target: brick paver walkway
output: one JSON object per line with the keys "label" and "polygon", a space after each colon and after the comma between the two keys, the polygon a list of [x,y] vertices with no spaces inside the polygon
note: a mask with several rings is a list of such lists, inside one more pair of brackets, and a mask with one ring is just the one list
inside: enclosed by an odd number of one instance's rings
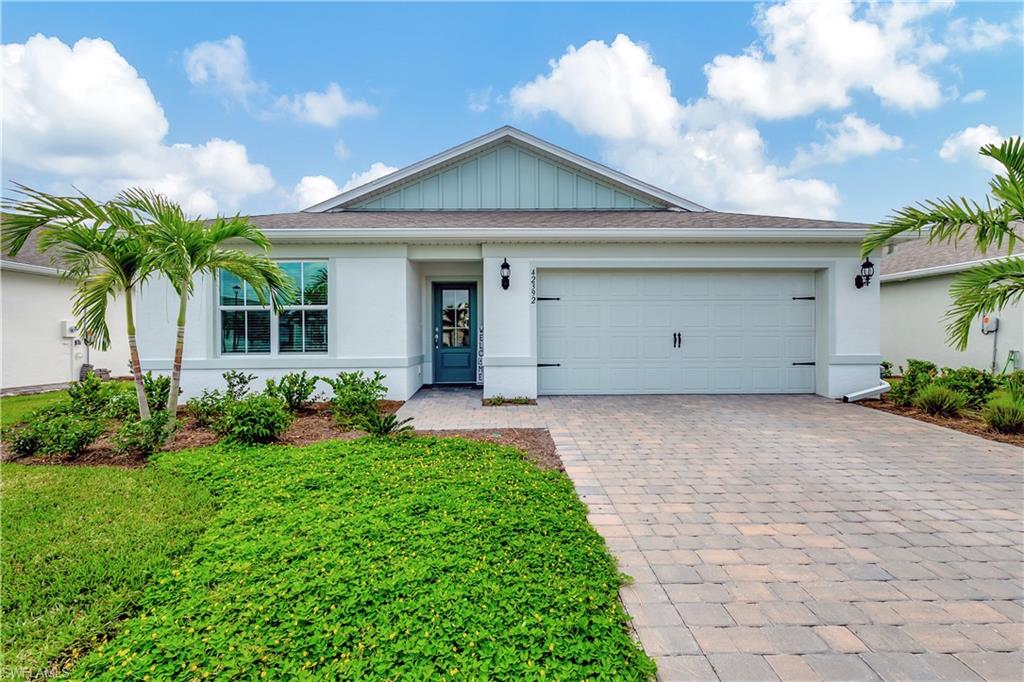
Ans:
{"label": "brick paver walkway", "polygon": [[403,416],[415,416],[418,428],[548,426],[593,523],[634,582],[620,593],[645,649],[657,659],[661,680],[790,680],[1018,680],[1024,678],[1024,600],[1022,450],[889,414],[809,396],[678,396],[542,398],[536,407],[481,408],[476,390],[422,390],[403,409]]}

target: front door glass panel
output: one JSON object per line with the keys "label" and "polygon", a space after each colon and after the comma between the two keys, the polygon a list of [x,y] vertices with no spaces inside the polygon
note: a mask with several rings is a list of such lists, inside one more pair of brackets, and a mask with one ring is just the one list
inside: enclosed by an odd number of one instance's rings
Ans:
{"label": "front door glass panel", "polygon": [[470,293],[468,289],[445,289],[442,293],[442,325],[441,344],[447,348],[454,348],[469,347],[471,342],[470,323]]}

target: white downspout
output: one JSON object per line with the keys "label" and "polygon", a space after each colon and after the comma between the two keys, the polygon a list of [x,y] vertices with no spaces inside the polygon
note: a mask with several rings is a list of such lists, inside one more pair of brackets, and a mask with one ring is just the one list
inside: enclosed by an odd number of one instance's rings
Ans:
{"label": "white downspout", "polygon": [[843,402],[855,402],[867,398],[878,397],[892,389],[888,382],[882,381],[879,385],[875,387],[850,393],[843,396]]}

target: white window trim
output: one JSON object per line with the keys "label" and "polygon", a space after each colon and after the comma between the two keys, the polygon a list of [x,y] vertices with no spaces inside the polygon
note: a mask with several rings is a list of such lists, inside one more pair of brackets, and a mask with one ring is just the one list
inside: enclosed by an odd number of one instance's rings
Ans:
{"label": "white window trim", "polygon": [[[213,290],[215,298],[214,314],[215,320],[215,345],[217,357],[234,358],[258,358],[277,357],[284,358],[329,357],[334,337],[331,331],[332,316],[330,308],[333,292],[333,287],[330,260],[321,258],[290,258],[286,259],[275,259],[274,263],[324,263],[328,274],[328,288],[327,305],[292,305],[282,306],[281,312],[303,310],[327,312],[327,350],[320,352],[299,351],[295,352],[279,352],[279,312],[272,311],[271,306],[248,305],[221,305],[220,272],[215,275]],[[224,352],[223,347],[223,320],[222,315],[223,311],[270,311],[270,350],[266,352]],[[246,327],[246,342],[248,340]]]}

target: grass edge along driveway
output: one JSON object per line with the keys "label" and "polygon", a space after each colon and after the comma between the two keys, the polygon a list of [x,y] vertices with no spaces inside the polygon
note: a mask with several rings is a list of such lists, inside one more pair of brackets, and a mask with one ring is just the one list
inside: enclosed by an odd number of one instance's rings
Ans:
{"label": "grass edge along driveway", "polygon": [[70,676],[111,678],[231,677],[381,679],[533,678],[562,679],[648,679],[655,666],[630,637],[627,618],[616,597],[622,579],[566,475],[537,469],[512,448],[457,439],[418,438],[392,441],[368,439],[303,447],[216,448],[160,455],[157,468],[202,484],[217,499],[218,509],[188,555],[143,593],[138,614],[120,624],[115,638],[84,656]]}

